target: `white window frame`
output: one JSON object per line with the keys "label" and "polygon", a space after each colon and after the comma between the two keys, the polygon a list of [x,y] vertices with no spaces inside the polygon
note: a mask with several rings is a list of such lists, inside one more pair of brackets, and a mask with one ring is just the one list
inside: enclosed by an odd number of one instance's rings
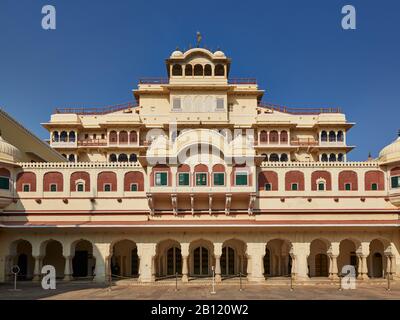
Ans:
{"label": "white window frame", "polygon": [[[130,187],[129,191],[132,192],[138,192],[139,188],[138,187],[138,183],[130,183]],[[136,191],[132,191],[132,186],[135,185],[136,185]]]}
{"label": "white window frame", "polygon": [[[23,183],[22,186],[22,192],[31,192],[31,184],[29,183]],[[25,191],[25,188],[27,185],[29,190],[27,191]]]}
{"label": "white window frame", "polygon": [[[226,186],[226,176],[225,172],[213,172],[212,174],[212,178],[213,186],[220,187],[222,187]],[[222,174],[224,175],[224,179],[223,177],[224,184],[222,185],[215,185],[214,183],[215,179],[214,181],[214,175],[216,174]]]}
{"label": "white window frame", "polygon": [[[327,184],[325,179],[321,178],[320,178],[316,180],[317,187],[317,191],[326,191],[327,188]],[[320,190],[319,187],[320,184],[323,184],[324,186],[323,190]]]}
{"label": "white window frame", "polygon": [[[154,186],[157,187],[166,187],[168,186],[169,178],[169,172],[167,171],[155,171],[154,174]],[[166,173],[167,175],[167,180],[166,178],[167,184],[165,185],[160,185],[162,184],[158,185],[156,182],[156,181],[157,174],[161,174],[159,173]]]}
{"label": "white window frame", "polygon": [[[268,191],[272,191],[272,183],[265,183],[264,186],[264,191]],[[268,185],[271,187],[269,188],[271,189],[267,190],[266,186]]]}
{"label": "white window frame", "polygon": [[[240,187],[250,186],[249,185],[249,171],[245,170],[236,170],[234,176],[234,185]],[[236,178],[239,173],[241,175],[245,173],[246,174],[247,182],[247,184],[245,185],[237,185],[236,182]]]}
{"label": "white window frame", "polygon": [[[209,173],[207,172],[195,172],[195,180],[194,182],[196,187],[207,187],[209,183],[208,179]],[[206,184],[204,185],[198,185],[197,182],[197,175],[199,174],[205,174],[206,176]]]}
{"label": "white window frame", "polygon": [[[55,183],[51,183],[50,182],[49,187],[50,192],[58,192],[58,185]],[[52,186],[55,186],[55,191],[52,191]]]}
{"label": "white window frame", "polygon": [[[347,182],[349,183],[344,183],[344,191],[353,191],[352,183],[351,183]],[[350,189],[348,190],[346,189],[346,185],[350,185]]]}
{"label": "white window frame", "polygon": [[[299,191],[299,183],[295,182],[296,183],[291,183],[291,191],[295,191]],[[296,190],[293,189],[294,184],[295,185],[297,185],[297,186]]]}
{"label": "white window frame", "polygon": [[[190,186],[191,182],[190,184],[190,172],[178,172],[178,179],[177,183],[178,181],[178,186],[181,187],[186,187]],[[181,185],[180,182],[180,175],[182,174],[187,174],[189,177],[189,184],[187,185]]]}
{"label": "white window frame", "polygon": [[[112,192],[112,183],[104,183],[103,186],[103,190],[101,191],[106,192]],[[106,191],[105,188],[106,190],[106,186],[110,186],[110,191]]]}

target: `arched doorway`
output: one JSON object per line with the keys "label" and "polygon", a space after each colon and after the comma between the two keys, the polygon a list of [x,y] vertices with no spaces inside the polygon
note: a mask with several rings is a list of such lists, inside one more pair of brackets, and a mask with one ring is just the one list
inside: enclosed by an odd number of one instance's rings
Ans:
{"label": "arched doorway", "polygon": [[315,255],[315,276],[318,277],[328,277],[329,273],[328,264],[328,256],[325,254],[320,254],[322,253]]}
{"label": "arched doorway", "polygon": [[18,240],[10,244],[10,255],[12,258],[10,262],[6,267],[6,274],[11,275],[11,267],[16,264],[20,270],[18,276],[18,280],[30,280],[33,278],[34,266],[35,261],[32,256],[32,246],[29,241],[23,240]]}
{"label": "arched doorway", "polygon": [[189,266],[190,264],[189,270],[189,274],[194,277],[206,277],[212,275],[212,270],[211,266],[215,265],[213,257],[213,245],[210,241],[204,240],[198,240],[191,243],[189,249]]}
{"label": "arched doorway", "polygon": [[85,240],[81,240],[73,244],[74,252],[74,256],[72,260],[73,276],[75,278],[90,278],[94,276],[95,266],[95,259],[93,255],[93,246],[89,241]]}
{"label": "arched doorway", "polygon": [[268,268],[270,273],[266,274],[272,277],[277,277],[288,276],[291,274],[292,264],[292,259],[290,255],[291,245],[290,241],[281,239],[275,239],[267,242],[267,249],[269,250],[270,260],[269,258],[270,264]]}
{"label": "arched doorway", "polygon": [[370,247],[369,245],[370,253],[368,259],[368,265],[369,263],[368,271],[369,269],[369,274],[368,274],[370,278],[381,278],[385,276],[386,261],[382,258],[384,257],[385,246],[382,241],[378,239],[374,239],[374,240],[370,242]]}
{"label": "arched doorway", "polygon": [[270,264],[271,266],[271,257],[270,250],[267,248],[266,248],[264,257],[263,261],[264,265],[264,274],[265,276],[269,276],[271,273]]}
{"label": "arched doorway", "polygon": [[169,239],[158,243],[157,248],[156,269],[156,273],[158,277],[162,278],[175,276],[176,274],[181,275],[182,273],[182,258],[180,244],[174,240]]}
{"label": "arched doorway", "polygon": [[137,245],[132,241],[127,239],[116,242],[112,247],[112,254],[110,262],[111,273],[113,277],[139,277],[139,259],[137,251]]}
{"label": "arched doorway", "polygon": [[205,247],[202,246],[195,248],[193,252],[193,275],[198,276],[208,276],[210,267],[209,262],[209,250]]}
{"label": "arched doorway", "polygon": [[167,275],[171,275],[180,274],[182,273],[182,262],[181,249],[177,247],[173,247],[169,248],[167,252]]}
{"label": "arched doorway", "polygon": [[220,262],[221,264],[221,274],[224,276],[228,276],[235,275],[235,250],[231,247],[224,247],[222,250],[222,254]]}
{"label": "arched doorway", "polygon": [[243,275],[247,273],[247,267],[246,246],[245,242],[237,239],[231,239],[224,242],[223,245],[221,259],[220,257],[221,275],[224,277],[229,277],[236,276],[240,273]]}
{"label": "arched doorway", "polygon": [[374,278],[378,278],[383,277],[383,270],[382,266],[383,262],[382,256],[380,253],[376,252],[375,254],[374,252],[372,263],[372,274]]}
{"label": "arched doorway", "polygon": [[350,265],[354,266],[356,275],[358,275],[358,259],[356,253],[356,251],[359,245],[358,242],[356,246],[356,244],[353,240],[347,239],[340,241],[339,250],[339,255],[337,259],[338,271],[340,275],[342,271],[344,265]]}
{"label": "arched doorway", "polygon": [[43,265],[50,265],[54,267],[56,271],[56,278],[60,278],[60,279],[64,278],[65,259],[63,255],[63,249],[62,245],[59,241],[53,240],[49,240],[42,244],[43,248],[45,254],[43,260]]}
{"label": "arched doorway", "polygon": [[330,243],[326,240],[316,239],[311,242],[310,247],[310,253],[308,258],[309,274],[310,277],[329,277],[329,265],[330,261],[327,253]]}

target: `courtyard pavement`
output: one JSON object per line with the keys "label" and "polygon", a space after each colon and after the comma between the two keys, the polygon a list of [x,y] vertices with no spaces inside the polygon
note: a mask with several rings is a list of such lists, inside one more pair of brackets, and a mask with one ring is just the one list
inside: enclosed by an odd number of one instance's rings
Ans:
{"label": "courtyard pavement", "polygon": [[381,281],[374,283],[360,283],[355,290],[339,290],[337,283],[331,283],[319,285],[294,285],[294,290],[290,291],[290,283],[268,284],[252,284],[244,283],[242,292],[238,283],[231,283],[216,285],[216,294],[211,294],[212,289],[211,282],[196,283],[183,285],[179,282],[177,292],[174,283],[160,283],[153,285],[144,285],[133,282],[129,283],[123,283],[109,287],[88,282],[57,283],[57,290],[43,290],[39,283],[22,282],[18,284],[19,291],[12,291],[13,284],[0,284],[0,300],[31,300],[42,299],[65,300],[170,300],[176,299],[181,300],[244,300],[248,299],[263,300],[359,300],[376,299],[380,300],[393,299],[400,299],[400,282],[391,283],[391,291],[387,290],[386,283]]}

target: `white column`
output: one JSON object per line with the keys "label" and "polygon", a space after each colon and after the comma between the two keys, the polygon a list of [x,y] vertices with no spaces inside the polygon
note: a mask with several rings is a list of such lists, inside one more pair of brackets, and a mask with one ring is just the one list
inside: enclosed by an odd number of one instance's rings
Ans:
{"label": "white column", "polygon": [[264,273],[264,267],[263,260],[265,253],[266,243],[248,243],[247,247],[248,265],[248,280],[254,282],[261,282],[265,280]]}
{"label": "white column", "polygon": [[95,274],[94,281],[97,282],[103,283],[107,281],[107,279],[109,271],[109,265],[110,247],[110,243],[95,243],[93,246],[93,254],[96,259],[95,272],[94,270]]}
{"label": "white column", "polygon": [[37,255],[33,256],[34,260],[35,260],[34,265],[34,270],[33,281],[40,281],[41,277],[41,268],[43,257],[41,256],[35,256]]}
{"label": "white column", "polygon": [[156,243],[137,243],[138,256],[140,260],[139,269],[139,282],[155,282],[155,265],[156,247]]}
{"label": "white column", "polygon": [[340,243],[336,242],[335,243],[331,243],[331,246],[328,251],[328,255],[330,259],[329,276],[329,278],[333,280],[338,279],[338,273],[337,258],[340,252],[339,253],[339,249]]}
{"label": "white column", "polygon": [[222,281],[221,274],[221,266],[220,261],[222,253],[222,243],[214,243],[214,248],[215,266],[215,278],[216,282],[220,282]]}
{"label": "white column", "polygon": [[72,262],[73,256],[64,256],[65,260],[64,277],[63,281],[69,281],[73,279],[73,275]]}
{"label": "white column", "polygon": [[188,266],[189,254],[189,243],[182,243],[181,246],[182,264],[182,282],[188,282],[189,270]]}
{"label": "white column", "polygon": [[358,272],[359,270],[358,278],[362,280],[364,280],[368,279],[368,271],[367,258],[369,255],[369,242],[362,242],[360,247],[357,251],[357,255],[359,258],[359,265]]}

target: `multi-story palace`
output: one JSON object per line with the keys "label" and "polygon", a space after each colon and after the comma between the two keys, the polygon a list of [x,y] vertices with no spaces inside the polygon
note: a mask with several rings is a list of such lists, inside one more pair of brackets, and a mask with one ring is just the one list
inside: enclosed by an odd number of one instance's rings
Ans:
{"label": "multi-story palace", "polygon": [[55,265],[58,278],[66,280],[87,278],[102,282],[110,276],[138,278],[140,282],[153,282],[178,273],[184,282],[211,275],[214,266],[217,282],[242,273],[250,281],[267,281],[271,278],[292,275],[296,281],[307,281],[315,277],[337,278],[344,265],[354,265],[359,280],[389,276],[394,278],[400,274],[399,208],[400,204],[400,138],[382,150],[378,158],[362,162],[347,162],[347,154],[353,147],[346,144],[346,136],[353,125],[339,109],[294,109],[262,103],[263,93],[254,79],[229,79],[231,60],[221,51],[212,52],[203,48],[194,48],[184,52],[174,51],[166,61],[167,79],[142,79],[133,93],[135,102],[101,109],[57,109],[44,126],[50,133],[49,143],[42,142],[5,112],[0,112],[1,139],[0,144],[0,282],[9,280],[12,265],[19,265],[21,279],[36,280],[41,277],[41,265]]}

